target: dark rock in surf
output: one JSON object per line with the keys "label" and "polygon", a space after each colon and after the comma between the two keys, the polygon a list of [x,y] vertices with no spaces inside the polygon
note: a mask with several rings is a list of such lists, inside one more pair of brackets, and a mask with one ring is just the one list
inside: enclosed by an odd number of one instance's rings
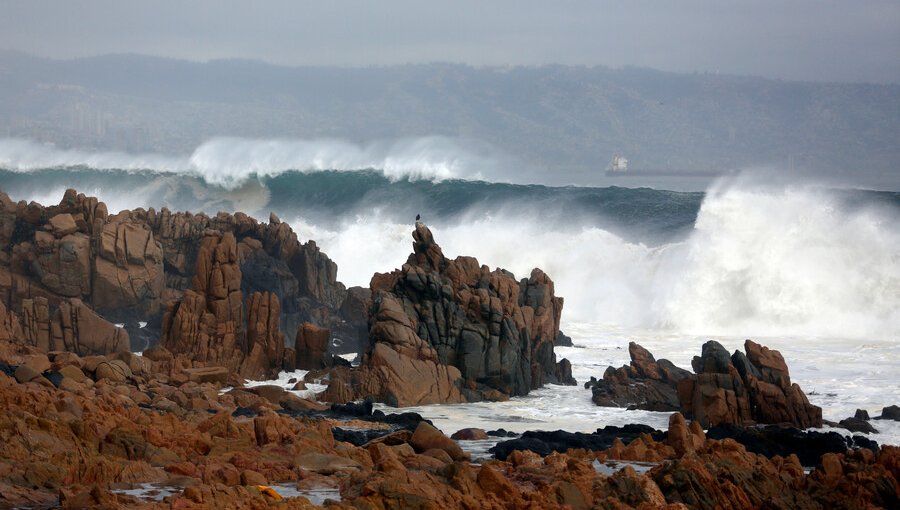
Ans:
{"label": "dark rock in surf", "polygon": [[854,417],[850,417],[842,420],[838,423],[836,425],[851,432],[864,433],[868,434],[873,433],[878,433],[878,430],[873,427],[868,421],[859,419]]}
{"label": "dark rock in surf", "polygon": [[542,456],[546,456],[553,452],[563,453],[570,449],[582,449],[594,451],[607,450],[618,439],[626,444],[646,433],[656,441],[662,441],[665,437],[665,433],[645,425],[630,424],[622,427],[608,426],[589,434],[577,432],[555,431],[527,431],[515,439],[500,442],[489,450],[498,460],[505,460],[514,450],[530,450]]}
{"label": "dark rock in surf", "polygon": [[559,347],[573,347],[573,343],[572,338],[567,335],[561,331],[560,331],[554,340],[554,346]]}
{"label": "dark rock in surf", "polygon": [[851,448],[867,448],[874,451],[878,451],[878,444],[861,436],[843,436],[836,432],[803,431],[793,427],[781,427],[774,425],[755,427],[742,427],[730,424],[713,426],[706,433],[707,439],[732,439],[743,445],[747,450],[770,458],[776,455],[783,457],[793,454],[797,455],[804,466],[815,466],[825,453],[842,453]]}
{"label": "dark rock in surf", "polygon": [[592,379],[586,386],[592,390],[592,399],[595,404],[608,407],[621,407],[657,411],[676,411],[680,409],[677,391],[678,381],[691,377],[691,373],[677,367],[666,359],[657,360],[646,349],[633,342],[629,342],[629,350],[631,364],[618,369],[608,368],[604,374],[602,380]]}
{"label": "dark rock in surf", "polygon": [[900,407],[894,405],[883,408],[880,416],[875,419],[878,419],[900,421]]}

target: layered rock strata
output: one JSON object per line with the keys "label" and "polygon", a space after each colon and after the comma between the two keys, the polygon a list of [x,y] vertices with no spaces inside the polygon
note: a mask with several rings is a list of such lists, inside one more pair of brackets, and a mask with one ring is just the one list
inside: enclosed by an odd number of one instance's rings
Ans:
{"label": "layered rock strata", "polygon": [[552,346],[559,333],[559,323],[563,299],[554,295],[553,280],[536,268],[528,278],[517,281],[510,273],[500,269],[491,271],[471,257],[446,258],[429,229],[422,223],[417,223],[413,236],[413,252],[401,269],[388,274],[376,274],[371,280],[372,302],[369,312],[369,348],[359,369],[332,371],[329,387],[321,397],[339,402],[369,397],[397,406],[460,402],[487,399],[497,400],[524,394],[546,383],[574,384],[568,360],[556,361]]}

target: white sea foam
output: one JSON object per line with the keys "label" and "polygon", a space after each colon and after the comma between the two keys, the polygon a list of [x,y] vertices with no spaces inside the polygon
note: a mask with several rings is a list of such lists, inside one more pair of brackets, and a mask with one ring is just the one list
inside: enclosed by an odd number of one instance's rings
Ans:
{"label": "white sea foam", "polygon": [[[705,335],[775,336],[780,335],[864,339],[897,339],[900,329],[900,222],[895,213],[870,209],[849,209],[827,191],[798,187],[779,189],[730,187],[712,191],[702,204],[694,230],[682,241],[656,246],[629,242],[603,229],[544,223],[539,213],[518,212],[466,217],[456,223],[430,225],[446,256],[471,255],[490,267],[503,267],[525,278],[533,267],[540,267],[555,280],[557,294],[565,297],[564,318],[568,320]],[[298,219],[291,222],[302,238],[313,238],[339,266],[339,279],[350,285],[367,285],[373,272],[386,272],[403,264],[411,250],[411,225],[383,221],[376,212],[366,217],[348,218],[340,229],[325,229]]]}
{"label": "white sea foam", "polygon": [[[608,425],[621,426],[630,423],[643,423],[662,430],[667,429],[669,413],[638,411],[595,406],[591,400],[591,392],[580,384],[592,376],[600,378],[607,366],[617,367],[630,362],[626,343],[632,339],[650,350],[658,359],[665,358],[689,370],[691,358],[700,353],[701,346],[709,337],[667,333],[658,330],[616,329],[592,323],[566,323],[565,327],[577,347],[556,349],[557,354],[570,360],[578,386],[546,386],[523,397],[515,397],[506,402],[424,406],[395,410],[379,405],[385,412],[414,411],[434,421],[435,425],[448,434],[467,427],[478,427],[487,430],[502,428],[516,432],[531,430],[561,430],[590,432]],[[792,338],[756,338],[763,344],[780,351],[788,362],[792,380],[805,390],[811,402],[822,407],[824,419],[836,422],[851,415],[859,408],[876,417],[883,407],[900,402],[900,381],[896,379],[897,357],[900,341],[869,343],[862,346],[852,340]],[[900,444],[900,422],[873,419],[872,424],[880,433],[866,436],[882,444]],[[713,337],[729,350],[743,349],[743,337]],[[826,429],[850,436],[845,429]]]}
{"label": "white sea foam", "polygon": [[13,171],[26,172],[50,168],[83,167],[102,170],[150,171],[196,176],[210,184],[231,189],[241,187],[254,178],[275,176],[291,170],[306,172],[327,170],[348,171],[372,169],[381,171],[391,180],[403,179],[439,181],[449,179],[499,179],[509,160],[497,150],[472,141],[438,136],[377,141],[359,144],[336,139],[287,139],[263,140],[225,137],[212,139],[198,146],[191,155],[183,157],[154,154],[135,154],[64,149],[23,139],[0,139],[0,168]]}

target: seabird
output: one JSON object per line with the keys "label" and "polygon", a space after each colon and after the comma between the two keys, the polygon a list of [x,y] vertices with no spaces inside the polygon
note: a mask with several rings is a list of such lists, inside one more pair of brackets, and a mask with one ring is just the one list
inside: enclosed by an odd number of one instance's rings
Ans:
{"label": "seabird", "polygon": [[415,219],[416,219],[417,222],[420,221],[420,214],[417,214]]}

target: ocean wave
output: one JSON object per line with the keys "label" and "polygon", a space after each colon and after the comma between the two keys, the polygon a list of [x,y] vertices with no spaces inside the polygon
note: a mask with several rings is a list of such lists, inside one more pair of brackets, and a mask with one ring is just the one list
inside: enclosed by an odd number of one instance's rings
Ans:
{"label": "ocean wave", "polygon": [[733,178],[703,194],[644,189],[553,187],[454,180],[432,181],[388,178],[383,172],[291,171],[221,187],[185,173],[129,172],[135,165],[106,160],[121,170],[51,169],[21,173],[0,170],[0,187],[16,200],[34,200],[46,204],[57,203],[68,186],[106,201],[111,211],[142,206],[199,212],[242,211],[264,219],[272,210],[294,227],[302,239],[313,239],[339,265],[338,279],[349,285],[367,285],[372,274],[401,266],[410,251],[413,218],[420,212],[448,256],[473,255],[489,266],[506,268],[523,278],[535,267],[543,268],[555,281],[558,294],[565,297],[564,320],[667,330],[676,334],[761,336],[794,335],[840,336],[846,338],[896,338],[900,328],[900,193],[828,189],[805,185],[759,185]]}
{"label": "ocean wave", "polygon": [[186,157],[169,156],[158,154],[132,154],[121,152],[101,152],[59,148],[25,139],[0,139],[0,168],[18,173],[57,168],[84,168],[96,170],[122,170],[132,172],[145,171],[195,176],[212,185],[232,189],[242,186],[249,180],[276,176],[291,171],[305,172],[377,170],[390,180],[406,179],[439,182],[447,179],[504,181],[512,175],[505,171],[510,159],[496,150],[474,141],[436,136],[357,144],[336,139],[293,140],[289,139],[265,140],[225,137],[212,139],[202,144]]}
{"label": "ocean wave", "polygon": [[[755,337],[798,336],[880,339],[896,338],[900,328],[900,217],[896,203],[886,207],[830,191],[802,186],[777,189],[736,184],[710,191],[700,207],[694,227],[682,238],[654,245],[627,239],[604,228],[548,220],[548,215],[539,208],[509,208],[487,214],[474,212],[451,222],[430,224],[447,257],[472,254],[482,263],[510,270],[520,277],[527,276],[533,267],[540,267],[555,280],[557,294],[565,297],[564,320],[637,328],[661,329],[676,334]],[[401,266],[410,250],[409,226],[374,215],[351,217],[335,228],[326,228],[295,217],[292,223],[305,237],[317,239],[323,250],[338,263],[340,280],[352,285],[367,285],[372,274]]]}

